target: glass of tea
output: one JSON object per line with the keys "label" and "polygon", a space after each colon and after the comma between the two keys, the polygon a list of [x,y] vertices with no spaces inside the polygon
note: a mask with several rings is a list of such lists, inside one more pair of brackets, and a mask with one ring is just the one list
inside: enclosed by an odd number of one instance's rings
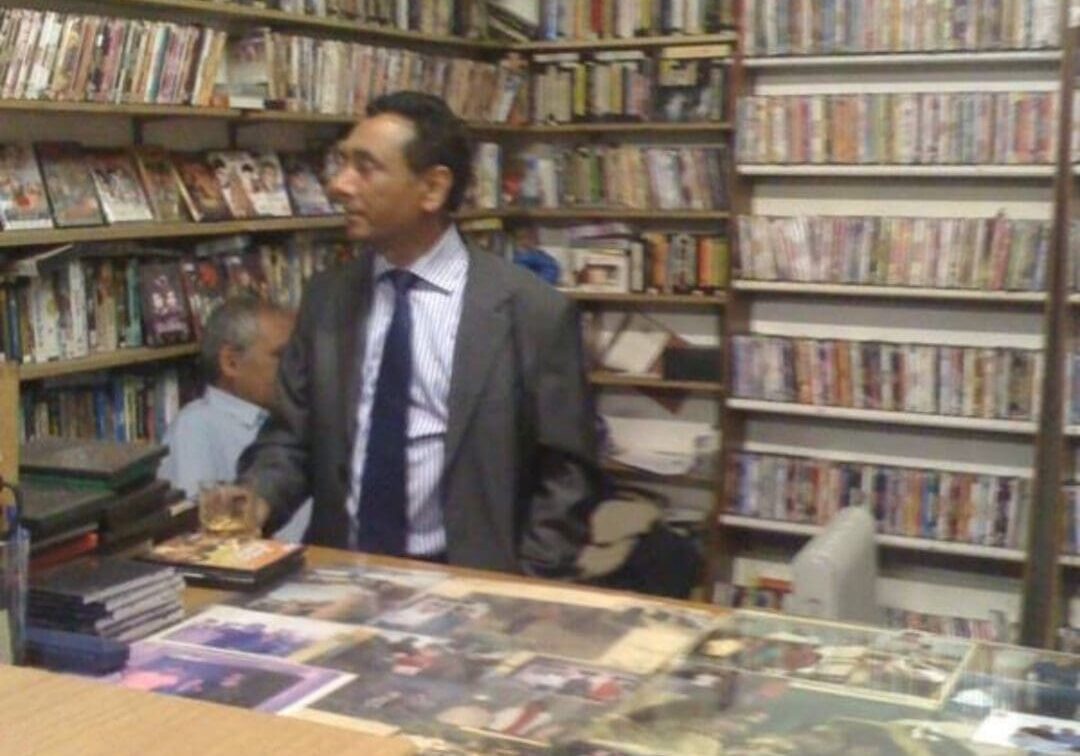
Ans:
{"label": "glass of tea", "polygon": [[201,484],[198,502],[200,526],[203,532],[211,535],[236,538],[247,537],[258,537],[260,533],[256,507],[256,498],[252,492],[245,487],[219,482]]}

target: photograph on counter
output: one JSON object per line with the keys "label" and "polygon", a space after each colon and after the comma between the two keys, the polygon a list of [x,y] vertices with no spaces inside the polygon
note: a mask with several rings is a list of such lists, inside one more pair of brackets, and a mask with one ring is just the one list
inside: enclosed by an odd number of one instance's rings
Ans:
{"label": "photograph on counter", "polygon": [[339,672],[294,664],[278,660],[241,655],[207,649],[147,641],[131,645],[131,656],[125,669],[104,679],[126,688],[171,695],[268,712],[277,712],[348,680],[351,676]]}
{"label": "photograph on counter", "polygon": [[976,743],[1019,749],[1028,754],[1057,754],[1080,753],[1080,723],[1075,719],[1059,719],[1005,711],[994,711],[980,724],[973,737]]}
{"label": "photograph on counter", "polygon": [[902,753],[923,756],[948,756],[975,753],[964,745],[970,735],[970,727],[925,720],[926,712],[918,708],[857,697],[829,696],[823,701],[820,691],[800,689],[795,683],[774,677],[727,670],[719,670],[688,663],[650,681],[628,701],[586,727],[579,741],[556,751],[561,754],[628,753],[673,756],[715,756],[726,753],[755,754],[818,754],[832,753],[889,754]]}
{"label": "photograph on counter", "polygon": [[805,686],[833,686],[852,695],[870,695],[931,707],[937,706],[951,690],[961,666],[973,647],[969,642],[910,631],[881,631],[778,618],[740,611],[723,621],[693,650],[692,659],[739,670],[784,676]]}
{"label": "photograph on counter", "polygon": [[516,659],[528,656],[505,648],[493,647],[470,639],[436,638],[369,628],[357,628],[354,632],[336,637],[330,642],[315,647],[295,658],[308,664],[358,674],[385,674],[467,685],[477,684],[482,678],[498,669],[514,665]]}
{"label": "photograph on counter", "polygon": [[[607,596],[595,596],[558,587],[533,590],[529,599],[491,581],[475,580],[454,580],[437,587],[423,598],[444,598],[457,603],[438,604],[443,614],[434,622],[455,624],[453,636],[590,663],[635,674],[649,674],[694,644],[711,625],[712,615],[696,610],[668,607],[654,602]],[[394,621],[392,615],[384,615],[379,622]],[[440,634],[411,628],[397,627],[427,634]],[[458,621],[467,614],[472,616],[467,622]]]}
{"label": "photograph on counter", "polygon": [[256,655],[284,658],[295,657],[310,648],[351,630],[349,626],[317,620],[274,615],[226,606],[214,606],[157,636],[159,640]]}
{"label": "photograph on counter", "polygon": [[969,664],[966,665],[949,699],[949,705],[962,713],[987,713],[993,709],[1002,709],[1015,712],[1069,720],[1080,720],[1080,657],[1049,651],[1005,646],[985,645],[978,648]]}
{"label": "photograph on counter", "polygon": [[576,697],[588,702],[608,704],[620,702],[629,696],[640,685],[640,678],[624,673],[547,657],[535,657],[508,675],[508,679],[515,684],[537,691],[547,691],[563,696]]}
{"label": "photograph on counter", "polygon": [[311,569],[253,599],[244,600],[244,605],[251,609],[276,614],[307,617],[351,624],[364,624],[384,613],[401,606],[428,588],[447,578],[444,572],[418,572],[380,568],[344,567]]}

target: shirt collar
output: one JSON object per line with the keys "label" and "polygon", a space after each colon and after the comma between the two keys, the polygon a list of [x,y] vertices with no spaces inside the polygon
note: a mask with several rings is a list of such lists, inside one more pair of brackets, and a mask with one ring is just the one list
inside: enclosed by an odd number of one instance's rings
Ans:
{"label": "shirt collar", "polygon": [[208,386],[204,395],[209,405],[215,409],[229,413],[249,428],[261,425],[267,414],[262,408],[235,395],[214,386]]}
{"label": "shirt collar", "polygon": [[[455,293],[464,283],[468,266],[468,256],[467,249],[455,225],[451,224],[432,248],[407,268],[425,283],[447,294]],[[380,254],[375,256],[374,273],[376,282],[382,274],[395,268]]]}

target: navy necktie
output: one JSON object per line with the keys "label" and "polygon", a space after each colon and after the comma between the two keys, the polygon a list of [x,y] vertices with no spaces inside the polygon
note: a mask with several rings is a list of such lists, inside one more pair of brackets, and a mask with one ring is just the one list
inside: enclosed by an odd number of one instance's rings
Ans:
{"label": "navy necktie", "polygon": [[373,400],[358,510],[359,525],[357,547],[364,552],[401,556],[405,554],[407,526],[406,452],[408,411],[412,372],[411,338],[412,322],[408,292],[418,278],[407,270],[392,270],[384,274],[394,287],[394,310],[387,332]]}

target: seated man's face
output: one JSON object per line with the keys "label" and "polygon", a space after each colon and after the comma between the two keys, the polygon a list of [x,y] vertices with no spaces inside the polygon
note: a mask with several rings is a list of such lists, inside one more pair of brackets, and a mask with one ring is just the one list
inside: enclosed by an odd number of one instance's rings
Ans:
{"label": "seated man's face", "polygon": [[267,409],[271,409],[275,401],[276,391],[276,376],[281,355],[293,329],[294,317],[286,313],[268,311],[259,313],[258,320],[259,325],[257,337],[250,347],[238,356],[234,381],[236,394],[246,400]]}

